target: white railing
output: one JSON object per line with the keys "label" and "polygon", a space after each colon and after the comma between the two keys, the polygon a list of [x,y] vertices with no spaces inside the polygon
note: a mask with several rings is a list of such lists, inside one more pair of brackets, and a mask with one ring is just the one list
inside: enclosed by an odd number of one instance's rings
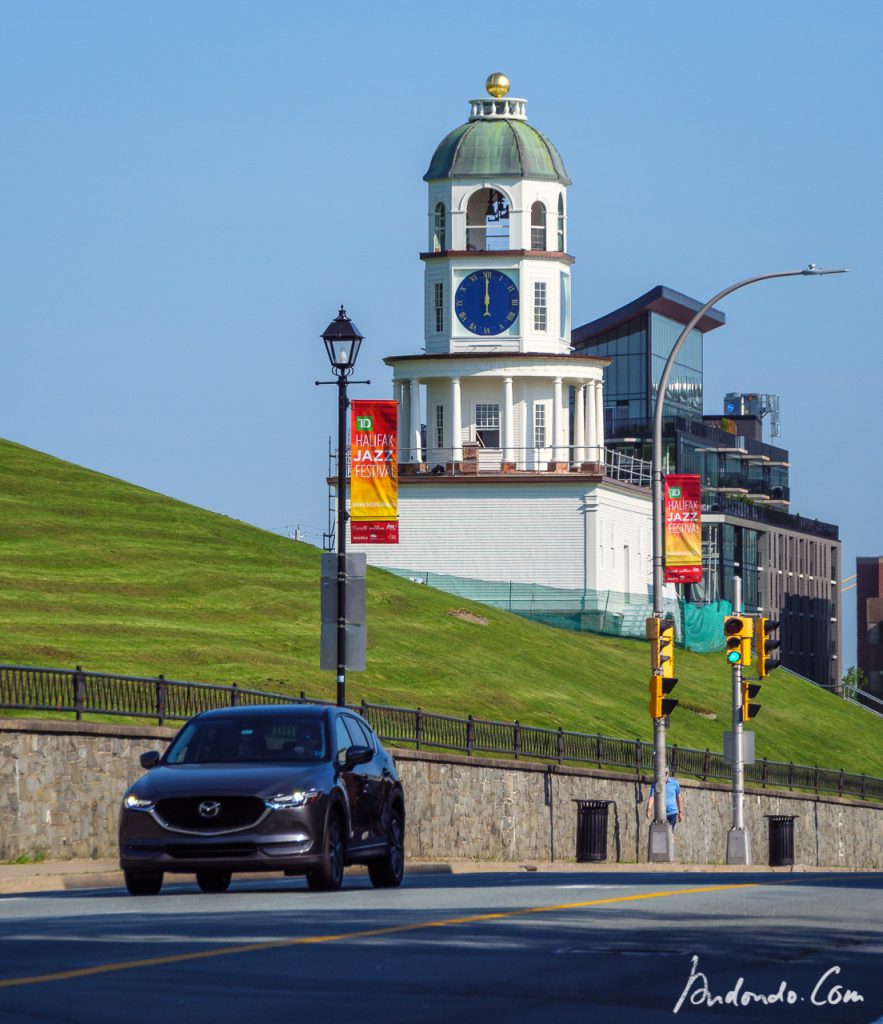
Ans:
{"label": "white railing", "polygon": [[516,448],[484,447],[475,443],[464,443],[456,453],[452,447],[400,448],[398,454],[399,474],[414,472],[444,476],[456,476],[492,473],[528,473],[557,474],[568,472],[596,472],[600,463],[604,477],[648,488],[651,482],[651,462],[606,448],[595,446],[569,446],[534,448]]}

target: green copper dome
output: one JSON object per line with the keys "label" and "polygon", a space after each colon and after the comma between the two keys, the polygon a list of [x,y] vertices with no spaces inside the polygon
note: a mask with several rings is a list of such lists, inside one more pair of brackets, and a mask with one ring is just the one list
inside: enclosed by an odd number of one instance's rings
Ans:
{"label": "green copper dome", "polygon": [[509,176],[527,179],[557,181],[565,185],[571,184],[559,153],[549,140],[525,121],[506,117],[473,119],[450,132],[437,147],[428,170],[424,176],[425,181],[452,178],[491,178]]}

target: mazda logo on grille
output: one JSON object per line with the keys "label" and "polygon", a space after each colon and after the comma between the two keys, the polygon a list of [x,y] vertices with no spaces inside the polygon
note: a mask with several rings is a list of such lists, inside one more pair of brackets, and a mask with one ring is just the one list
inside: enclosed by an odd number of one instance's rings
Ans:
{"label": "mazda logo on grille", "polygon": [[200,803],[198,809],[199,814],[202,818],[209,819],[217,817],[221,808],[220,802],[216,800],[207,800]]}

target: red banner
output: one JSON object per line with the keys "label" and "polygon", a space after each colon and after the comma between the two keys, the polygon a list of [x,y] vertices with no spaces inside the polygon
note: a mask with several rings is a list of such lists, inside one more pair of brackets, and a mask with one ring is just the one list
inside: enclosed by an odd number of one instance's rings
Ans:
{"label": "red banner", "polygon": [[360,521],[350,521],[350,539],[352,543],[369,544],[375,543],[392,544],[397,544],[399,540],[397,520],[376,522]]}
{"label": "red banner", "polygon": [[701,502],[701,488],[699,475],[673,474],[665,477],[664,488],[665,546],[665,561],[664,580],[670,583],[699,583],[702,579]]}

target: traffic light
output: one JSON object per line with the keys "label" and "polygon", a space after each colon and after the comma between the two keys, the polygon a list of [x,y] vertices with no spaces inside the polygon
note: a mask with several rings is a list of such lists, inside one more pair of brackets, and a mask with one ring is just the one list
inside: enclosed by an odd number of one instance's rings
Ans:
{"label": "traffic light", "polygon": [[742,700],[741,704],[742,716],[742,722],[744,723],[755,717],[762,705],[751,703],[754,697],[756,697],[761,688],[759,684],[746,682],[742,682]]}
{"label": "traffic light", "polygon": [[646,635],[651,645],[651,668],[654,674],[650,678],[649,686],[650,700],[648,705],[651,717],[655,719],[669,715],[679,701],[668,698],[678,681],[674,674],[674,637],[675,621],[670,618],[651,617],[646,620]]}
{"label": "traffic light", "polygon": [[675,678],[667,678],[657,675],[650,676],[649,686],[650,700],[648,706],[651,718],[656,719],[670,715],[679,702],[668,697],[679,680]]}
{"label": "traffic light", "polygon": [[765,678],[770,672],[779,667],[781,663],[778,658],[769,658],[770,653],[780,647],[781,641],[769,638],[769,634],[779,629],[780,623],[767,618],[759,617],[757,623],[755,649],[757,659],[759,679]]}
{"label": "traffic light", "polygon": [[752,618],[745,616],[730,616],[725,619],[724,628],[727,662],[732,666],[749,666],[751,662],[751,641],[754,631]]}
{"label": "traffic light", "polygon": [[663,677],[674,678],[674,620],[670,618],[651,617],[646,620],[646,635],[651,643],[651,669],[655,672],[661,668]]}

